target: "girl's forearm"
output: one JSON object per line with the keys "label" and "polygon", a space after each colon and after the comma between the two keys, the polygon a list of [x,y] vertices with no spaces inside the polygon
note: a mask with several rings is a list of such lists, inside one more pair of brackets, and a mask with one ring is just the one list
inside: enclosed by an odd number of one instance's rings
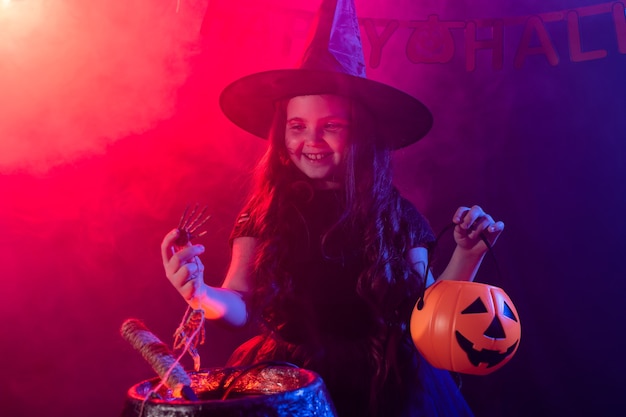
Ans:
{"label": "girl's forearm", "polygon": [[246,304],[240,293],[226,288],[221,288],[213,287],[203,284],[190,301],[189,299],[189,305],[195,309],[203,309],[206,319],[219,320],[236,327],[240,327],[246,324],[247,320],[247,309]]}
{"label": "girl's forearm", "polygon": [[473,281],[476,275],[485,254],[484,252],[480,254],[476,254],[462,249],[457,246],[455,249],[447,266],[438,279],[443,280]]}

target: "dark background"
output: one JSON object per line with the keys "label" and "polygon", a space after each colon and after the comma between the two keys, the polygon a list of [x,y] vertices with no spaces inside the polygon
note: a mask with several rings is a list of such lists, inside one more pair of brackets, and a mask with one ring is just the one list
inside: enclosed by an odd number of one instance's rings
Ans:
{"label": "dark background", "polygon": [[[516,356],[500,370],[488,376],[462,376],[462,390],[478,417],[523,416],[623,416],[626,390],[623,326],[626,234],[626,55],[618,49],[619,32],[610,13],[584,15],[583,6],[606,4],[588,1],[549,1],[497,6],[486,2],[387,2],[356,0],[360,18],[398,19],[400,26],[384,47],[379,66],[368,68],[370,78],[389,83],[419,97],[435,114],[434,128],[424,140],[395,154],[396,184],[427,217],[436,232],[444,228],[459,205],[479,204],[507,227],[494,249],[500,276],[491,257],[486,258],[476,280],[503,287],[515,303],[522,322],[522,341]],[[142,131],[109,144],[104,151],[54,164],[39,172],[5,169],[0,179],[0,311],[2,319],[0,353],[0,413],[7,416],[118,416],[129,386],[156,374],[118,334],[124,319],[137,316],[168,344],[184,312],[186,304],[163,276],[159,248],[161,237],[175,226],[186,204],[206,204],[212,216],[201,242],[208,248],[203,258],[208,283],[219,285],[229,262],[228,234],[247,190],[249,173],[264,148],[264,142],[245,134],[222,117],[216,101],[223,86],[240,76],[265,69],[290,67],[299,55],[315,3],[289,4],[278,1],[255,6],[244,1],[232,6],[224,2],[211,2],[202,27],[199,52],[191,57],[188,77],[175,94],[175,111]],[[412,32],[405,23],[425,19],[431,14],[445,21],[467,22],[505,17],[503,67],[492,68],[490,51],[478,51],[475,70],[466,70],[463,28],[452,29],[456,53],[444,63],[411,63],[405,47]],[[518,69],[514,62],[526,20],[531,14],[541,17],[559,60],[552,66],[543,54],[529,56]],[[202,367],[220,366],[245,334],[208,323],[206,344],[201,347]],[[582,51],[605,49],[606,57],[572,63],[567,24],[562,17],[569,9],[581,12]],[[438,258],[445,259],[452,246],[450,236],[442,240]],[[363,37],[366,58],[370,57],[370,39]],[[561,12],[551,21],[546,12]],[[540,45],[535,33],[531,46]],[[491,36],[481,28],[479,36]]]}

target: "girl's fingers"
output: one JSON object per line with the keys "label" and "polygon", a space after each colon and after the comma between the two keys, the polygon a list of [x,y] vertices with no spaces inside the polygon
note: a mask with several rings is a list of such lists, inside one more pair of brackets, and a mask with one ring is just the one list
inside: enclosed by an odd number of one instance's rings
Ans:
{"label": "girl's fingers", "polygon": [[178,229],[174,229],[167,234],[166,234],[161,244],[161,253],[164,265],[170,260],[170,258],[172,255],[172,251],[171,249],[175,240],[176,240],[179,234]]}
{"label": "girl's fingers", "polygon": [[476,229],[481,223],[484,219],[488,217],[481,207],[476,205],[471,208],[463,207],[459,207],[455,213],[453,217],[453,222],[460,226],[463,229],[467,230],[472,229]]}
{"label": "girl's fingers", "polygon": [[502,221],[498,221],[488,227],[487,231],[490,233],[497,233],[502,232],[502,231],[504,228],[504,224]]}
{"label": "girl's fingers", "polygon": [[177,251],[170,243],[176,239],[177,233],[172,232],[167,235],[162,244],[162,251],[163,263],[167,277],[172,277],[187,265],[197,264],[202,273],[204,268],[198,257],[201,254],[205,251],[204,245],[199,245],[187,246]]}
{"label": "girl's fingers", "polygon": [[453,222],[456,224],[460,225],[462,221],[466,215],[470,210],[470,208],[462,206],[458,208],[453,216]]}

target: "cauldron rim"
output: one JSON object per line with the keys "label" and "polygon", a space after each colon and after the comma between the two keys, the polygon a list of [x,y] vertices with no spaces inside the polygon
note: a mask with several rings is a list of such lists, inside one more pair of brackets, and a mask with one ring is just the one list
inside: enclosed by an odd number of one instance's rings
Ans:
{"label": "cauldron rim", "polygon": [[[293,370],[297,371],[302,379],[302,385],[296,389],[281,391],[273,393],[242,397],[228,398],[226,400],[216,399],[204,399],[196,401],[192,401],[181,399],[168,399],[150,398],[145,402],[156,405],[165,406],[170,405],[178,407],[188,405],[194,405],[211,404],[227,402],[231,405],[236,405],[237,402],[250,402],[257,398],[260,402],[269,396],[276,397],[287,395],[291,395],[296,391],[303,389],[309,389],[318,385],[325,390],[325,386],[320,376],[313,371],[305,369],[279,365],[270,367]],[[145,396],[139,393],[138,389],[144,385],[155,386],[160,382],[160,377],[155,377],[138,382],[130,387],[127,392],[128,400],[132,400],[144,402]],[[232,370],[242,370],[246,368],[212,367],[214,368],[206,368],[195,371],[187,372],[190,376],[202,374],[207,374],[211,372],[217,373],[221,371]]]}

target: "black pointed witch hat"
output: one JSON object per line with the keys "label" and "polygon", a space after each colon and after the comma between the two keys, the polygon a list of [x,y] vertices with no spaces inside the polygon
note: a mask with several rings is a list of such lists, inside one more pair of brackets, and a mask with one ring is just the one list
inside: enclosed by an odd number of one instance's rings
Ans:
{"label": "black pointed witch hat", "polygon": [[402,148],[419,140],[430,130],[433,120],[430,111],[419,101],[407,93],[382,83],[367,79],[358,22],[353,0],[322,0],[309,40],[308,46],[300,63],[297,68],[260,72],[236,80],[224,89],[220,97],[220,105],[224,114],[236,125],[256,136],[267,139],[270,129],[277,101],[305,95],[335,94],[358,100],[376,117],[381,127],[380,131],[381,139],[391,149]]}

